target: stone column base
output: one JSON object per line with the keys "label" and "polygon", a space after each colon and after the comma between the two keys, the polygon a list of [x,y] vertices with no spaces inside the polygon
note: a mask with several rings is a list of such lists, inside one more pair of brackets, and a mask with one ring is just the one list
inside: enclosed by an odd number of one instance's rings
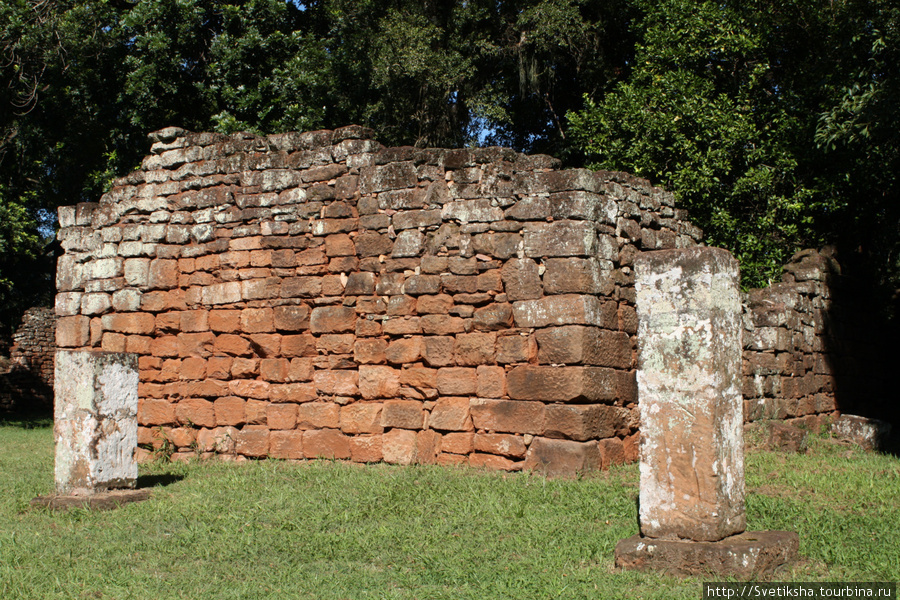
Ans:
{"label": "stone column base", "polygon": [[123,489],[119,490],[112,490],[83,495],[65,495],[55,494],[47,496],[39,496],[31,500],[31,506],[47,507],[52,510],[64,511],[73,508],[83,508],[95,510],[109,510],[118,508],[122,505],[129,503],[147,500],[151,494],[150,489]]}
{"label": "stone column base", "polygon": [[767,578],[780,566],[794,562],[798,558],[799,538],[798,533],[785,531],[761,531],[741,533],[716,542],[677,541],[648,538],[637,535],[621,540],[615,548],[615,566],[631,570],[656,570],[681,575],[733,577],[744,580]]}

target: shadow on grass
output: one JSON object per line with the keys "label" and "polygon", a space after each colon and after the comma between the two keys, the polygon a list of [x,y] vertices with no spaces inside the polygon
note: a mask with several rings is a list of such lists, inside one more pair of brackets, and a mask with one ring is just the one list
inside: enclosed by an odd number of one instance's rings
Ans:
{"label": "shadow on grass", "polygon": [[156,475],[143,475],[139,476],[136,483],[136,487],[140,489],[144,488],[163,487],[177,482],[183,480],[185,476],[181,474],[160,474]]}
{"label": "shadow on grass", "polygon": [[44,410],[32,410],[30,411],[17,411],[4,413],[0,412],[0,426],[7,426],[18,427],[24,429],[48,428],[53,426],[53,417],[52,413]]}

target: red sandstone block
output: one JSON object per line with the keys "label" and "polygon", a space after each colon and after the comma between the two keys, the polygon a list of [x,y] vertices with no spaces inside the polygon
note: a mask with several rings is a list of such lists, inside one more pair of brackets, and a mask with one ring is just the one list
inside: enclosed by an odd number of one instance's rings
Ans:
{"label": "red sandstone block", "polygon": [[354,344],[356,339],[354,334],[323,334],[318,339],[316,345],[317,351],[321,354],[349,354],[353,352]]}
{"label": "red sandstone block", "polygon": [[211,332],[205,332],[201,333],[179,333],[177,337],[179,356],[184,357],[207,357],[211,355],[216,341],[215,335]]}
{"label": "red sandstone block", "polygon": [[246,423],[254,425],[265,425],[267,421],[267,408],[269,403],[262,400],[250,399],[246,401],[245,407]]}
{"label": "red sandstone block", "polygon": [[312,383],[292,383],[284,385],[273,385],[270,389],[270,401],[280,403],[285,402],[296,403],[311,402],[317,398],[315,387]]}
{"label": "red sandstone block", "polygon": [[316,356],[317,354],[315,338],[309,334],[300,334],[298,335],[286,335],[281,337],[281,351],[282,355],[289,358],[293,357]]}
{"label": "red sandstone block", "polygon": [[154,338],[151,343],[151,355],[159,357],[167,357],[178,356],[178,341],[176,336],[172,335],[173,336],[163,336]]}
{"label": "red sandstone block", "polygon": [[350,443],[350,439],[339,431],[332,429],[321,429],[319,430],[309,430],[304,432],[303,437],[303,447],[304,455],[308,458],[345,459],[351,458]]}
{"label": "red sandstone block", "polygon": [[391,316],[405,316],[414,315],[416,311],[416,299],[413,297],[405,295],[400,295],[396,296],[391,296],[388,302],[387,309],[387,314]]}
{"label": "red sandstone block", "polygon": [[529,448],[523,468],[550,477],[572,478],[578,475],[602,469],[602,460],[596,442],[579,442],[564,440],[554,440],[538,437],[533,440]]}
{"label": "red sandstone block", "polygon": [[274,331],[274,311],[270,308],[249,308],[241,311],[241,330],[246,333],[265,333]]}
{"label": "red sandstone block", "polygon": [[379,462],[383,459],[382,448],[382,435],[372,435],[370,436],[357,436],[350,438],[350,443],[351,459],[355,462]]}
{"label": "red sandstone block", "polygon": [[451,466],[468,465],[468,457],[460,455],[442,452],[437,458],[437,464],[443,466]]}
{"label": "red sandstone block", "polygon": [[359,395],[359,373],[355,371],[316,371],[313,379],[317,390],[324,396],[355,396]]}
{"label": "red sandstone block", "polygon": [[387,342],[379,338],[373,338],[371,339],[361,339],[356,341],[354,345],[354,360],[360,364],[375,364],[384,363],[386,356]]}
{"label": "red sandstone block", "polygon": [[367,433],[374,434],[381,434],[384,430],[382,423],[382,413],[383,405],[380,403],[361,403],[357,402],[341,407],[340,412],[340,428],[344,433],[353,434]]}
{"label": "red sandstone block", "polygon": [[351,332],[355,330],[356,320],[356,311],[352,308],[341,306],[326,306],[313,308],[310,318],[310,331],[313,333],[324,333]]}
{"label": "red sandstone block", "polygon": [[235,446],[235,450],[238,454],[251,457],[263,457],[267,456],[269,448],[269,430],[263,426],[245,425],[237,434]]}
{"label": "red sandstone block", "polygon": [[288,431],[277,430],[270,432],[269,441],[269,456],[273,458],[282,459],[300,459],[304,458],[302,439],[303,437],[303,432],[298,430]]}
{"label": "red sandstone block", "polygon": [[470,403],[470,411],[475,428],[483,431],[529,434],[539,434],[544,430],[545,414],[544,403],[510,400],[472,399]]}
{"label": "red sandstone block", "polygon": [[157,334],[161,333],[170,334],[176,334],[181,331],[181,312],[172,312],[162,313],[155,315],[155,329]]}
{"label": "red sandstone block", "polygon": [[240,323],[241,310],[210,310],[207,319],[209,328],[213,331],[224,333],[235,333],[241,330]]}
{"label": "red sandstone block", "polygon": [[177,390],[169,392],[178,394],[182,397],[219,397],[228,395],[228,386],[227,382],[215,380],[208,379],[201,381],[186,381],[180,384]]}
{"label": "red sandstone block", "polygon": [[633,366],[630,336],[623,332],[576,325],[561,327],[553,327],[536,331],[535,336],[539,348],[538,357],[541,364],[578,364],[603,366],[621,369],[629,369]]}
{"label": "red sandstone block", "polygon": [[441,395],[450,396],[454,396],[475,395],[477,388],[476,370],[473,368],[455,367],[443,367],[438,370],[436,381],[436,387]]}
{"label": "red sandstone block", "polygon": [[102,322],[100,318],[94,318],[91,319],[89,327],[90,335],[90,345],[95,346],[99,345],[102,338],[103,330]]}
{"label": "red sandstone block", "polygon": [[443,435],[441,446],[442,451],[457,454],[470,454],[474,449],[474,432],[455,432],[453,433],[447,433]]}
{"label": "red sandstone block", "polygon": [[314,373],[314,359],[310,358],[291,358],[288,373],[288,381],[295,382],[299,382],[312,381]]}
{"label": "red sandstone block", "polygon": [[608,438],[599,440],[598,447],[602,463],[602,468],[606,469],[613,465],[618,465],[623,464],[627,461],[625,453],[625,448],[621,439],[617,438]]}
{"label": "red sandstone block", "polygon": [[558,402],[587,401],[608,401],[617,399],[617,372],[609,368],[591,367],[557,367],[528,365],[515,367],[507,374],[507,387],[510,398],[526,400],[538,400]]}
{"label": "red sandstone block", "polygon": [[290,362],[284,358],[269,358],[260,360],[260,374],[263,379],[270,382],[283,382],[288,381]]}
{"label": "red sandstone block", "polygon": [[429,335],[435,335],[439,336],[446,335],[452,335],[465,332],[465,320],[459,317],[449,317],[445,315],[433,314],[429,314],[418,317],[422,332]]}
{"label": "red sandstone block", "polygon": [[394,429],[382,435],[382,448],[383,458],[386,463],[408,465],[413,463],[415,459],[417,443],[417,436],[415,431],[411,431],[399,429]]}
{"label": "red sandstone block", "polygon": [[391,341],[385,352],[385,357],[388,362],[392,364],[410,364],[418,361],[422,354],[424,348],[423,339],[419,336]]}
{"label": "red sandstone block", "polygon": [[258,374],[259,376],[259,358],[235,358],[231,363],[231,379],[255,379]]}
{"label": "red sandstone block", "polygon": [[193,446],[196,440],[197,430],[192,427],[180,427],[176,428],[165,428],[164,430],[166,438],[177,448],[189,448]]}
{"label": "red sandstone block", "polygon": [[421,390],[431,390],[436,388],[436,382],[437,370],[423,367],[414,367],[402,369],[400,372],[400,384],[404,386],[409,386]]}
{"label": "red sandstone block", "polygon": [[150,354],[151,352],[153,338],[148,336],[128,335],[126,341],[126,352],[144,355]]}
{"label": "red sandstone block", "polygon": [[387,428],[397,428],[415,430],[421,429],[424,425],[425,413],[422,402],[413,400],[387,400],[384,404],[381,416],[381,424]]}
{"label": "red sandstone block", "polygon": [[503,367],[484,365],[480,365],[476,367],[477,387],[477,396],[484,398],[501,398],[505,396],[506,392],[506,372]]}
{"label": "red sandstone block", "polygon": [[119,334],[110,332],[106,332],[102,338],[101,345],[101,349],[106,352],[124,352],[126,345],[126,336],[123,334]]}
{"label": "red sandstone block", "polygon": [[469,403],[469,399],[465,397],[444,397],[438,399],[428,418],[428,427],[432,429],[444,431],[470,431],[473,427],[470,415]]}
{"label": "red sandstone block", "polygon": [[442,436],[437,432],[429,430],[418,431],[416,438],[416,451],[415,460],[417,464],[436,464],[441,451]]}
{"label": "red sandstone block", "polygon": [[640,432],[635,432],[635,433],[624,438],[623,443],[623,452],[625,461],[629,463],[638,461],[640,457]]}
{"label": "red sandstone block", "polygon": [[248,340],[238,335],[230,334],[223,334],[216,337],[213,349],[218,354],[227,354],[233,356],[252,356],[254,352]]}
{"label": "red sandstone block", "polygon": [[212,379],[229,379],[233,361],[233,357],[223,356],[215,356],[207,359],[207,376]]}
{"label": "red sandstone block", "polygon": [[616,395],[619,401],[628,404],[637,403],[637,392],[636,371],[633,370],[629,371],[617,371],[617,388]]}
{"label": "red sandstone block", "polygon": [[218,398],[214,401],[214,409],[217,426],[242,426],[246,421],[246,401],[241,398],[230,396]]}
{"label": "red sandstone block", "polygon": [[140,424],[146,426],[153,426],[169,424],[175,422],[175,407],[168,400],[157,398],[144,398],[140,400],[138,414]]}
{"label": "red sandstone block", "polygon": [[358,384],[359,392],[364,399],[389,398],[396,397],[399,392],[399,370],[388,366],[370,365],[360,365],[358,371]]}
{"label": "red sandstone block", "polygon": [[208,318],[209,312],[205,310],[192,310],[190,311],[184,311],[180,313],[180,329],[184,332],[204,332],[209,330],[209,325]]}
{"label": "red sandstone block", "polygon": [[268,429],[279,430],[290,430],[296,428],[297,418],[297,405],[286,403],[284,404],[269,404],[266,411]]}
{"label": "red sandstone block", "polygon": [[228,387],[231,394],[242,397],[264,400],[268,399],[270,395],[270,384],[264,381],[244,379],[245,380],[235,380],[228,382]]}
{"label": "red sandstone block", "polygon": [[207,362],[205,359],[196,357],[191,357],[183,360],[179,371],[179,378],[186,380],[201,380],[206,378]]}
{"label": "red sandstone block", "polygon": [[524,458],[527,449],[523,437],[509,434],[494,434],[476,433],[474,437],[474,449],[479,452],[516,458]]}
{"label": "red sandstone block", "polygon": [[281,285],[281,279],[278,277],[271,277],[268,269],[242,269],[237,273],[241,279],[241,295],[243,300],[266,300],[280,297]]}
{"label": "red sandstone block", "polygon": [[385,334],[397,336],[421,334],[423,330],[420,321],[420,317],[397,317],[382,321],[382,329]]}
{"label": "red sandstone block", "polygon": [[419,296],[416,305],[416,310],[420,315],[429,314],[439,314],[446,315],[453,306],[453,298],[445,293],[438,295],[433,295]]}
{"label": "red sandstone block", "polygon": [[310,315],[311,311],[307,305],[302,304],[300,305],[291,305],[275,307],[273,313],[274,327],[280,331],[300,331],[308,328]]}
{"label": "red sandstone block", "polygon": [[216,427],[216,420],[214,406],[212,402],[199,398],[186,398],[179,401],[175,408],[176,416],[179,423],[202,427]]}
{"label": "red sandstone block", "polygon": [[551,438],[566,438],[581,441],[602,437],[610,437],[623,430],[628,429],[630,417],[630,411],[619,407],[600,405],[571,405],[554,404],[546,406],[546,422],[545,429],[542,435]]}
{"label": "red sandstone block", "polygon": [[495,352],[496,334],[492,333],[471,333],[457,335],[455,339],[454,354],[455,364],[463,366],[472,366],[490,364],[494,362],[495,358]]}
{"label": "red sandstone block", "polygon": [[469,467],[496,470],[512,471],[521,469],[521,464],[504,457],[489,454],[473,453],[468,458]]}
{"label": "red sandstone block", "polygon": [[150,334],[154,332],[155,328],[155,319],[153,315],[146,313],[119,313],[103,315],[101,319],[104,330],[133,334]]}
{"label": "red sandstone block", "polygon": [[250,262],[250,252],[246,251],[230,251],[221,253],[219,256],[221,266],[228,269],[239,269],[249,266]]}
{"label": "red sandstone block", "polygon": [[537,344],[532,335],[499,335],[497,341],[497,353],[496,358],[497,362],[502,364],[521,363],[527,363],[533,361],[537,354]]}
{"label": "red sandstone block", "polygon": [[325,238],[325,253],[327,257],[344,256],[355,256],[356,252],[355,246],[350,236],[345,233],[339,233],[330,235]]}
{"label": "red sandstone block", "polygon": [[455,338],[441,336],[439,337],[428,337],[424,338],[424,348],[422,353],[422,357],[429,366],[436,367],[446,366],[454,364],[453,354],[455,343]]}
{"label": "red sandstone block", "polygon": [[281,342],[282,336],[275,334],[258,333],[249,335],[250,344],[256,354],[263,358],[275,357],[281,354]]}
{"label": "red sandstone block", "polygon": [[177,260],[163,259],[154,259],[150,261],[149,276],[149,287],[159,289],[166,289],[178,286],[178,277],[179,273]]}
{"label": "red sandstone block", "polygon": [[325,428],[338,429],[340,424],[340,406],[331,402],[308,402],[298,406],[297,428],[302,429],[318,429]]}
{"label": "red sandstone block", "polygon": [[224,454],[233,454],[235,450],[236,440],[238,436],[239,432],[236,428],[228,426],[229,427],[218,427],[214,429],[201,429],[197,434],[197,449],[201,452],[214,452]]}

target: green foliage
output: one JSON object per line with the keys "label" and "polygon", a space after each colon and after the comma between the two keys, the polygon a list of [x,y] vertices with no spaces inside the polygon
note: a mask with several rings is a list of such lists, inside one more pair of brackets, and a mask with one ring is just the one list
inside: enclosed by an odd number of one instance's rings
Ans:
{"label": "green foliage", "polygon": [[[887,10],[887,3],[852,2],[824,3],[808,0],[793,0],[775,7],[765,2],[638,2],[644,16],[635,23],[637,42],[633,72],[601,98],[585,97],[585,108],[569,115],[572,134],[597,168],[631,171],[670,188],[706,233],[706,242],[730,249],[741,262],[744,287],[755,287],[780,278],[780,267],[797,249],[836,242],[853,249],[874,229],[884,232],[884,242],[896,249],[898,235],[895,202],[876,201],[872,193],[897,199],[894,175],[862,178],[860,172],[896,171],[894,158],[875,154],[890,149],[896,155],[896,120],[882,118],[897,113],[896,95],[885,93],[896,84],[896,56],[890,55],[884,31],[896,32],[896,9]],[[868,140],[848,152],[826,152],[825,148],[872,139],[876,128],[886,135],[878,151]],[[882,275],[891,268],[881,256]]]}

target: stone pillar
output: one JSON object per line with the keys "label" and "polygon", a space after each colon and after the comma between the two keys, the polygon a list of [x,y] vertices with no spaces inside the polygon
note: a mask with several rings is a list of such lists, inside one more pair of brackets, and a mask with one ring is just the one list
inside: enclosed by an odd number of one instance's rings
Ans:
{"label": "stone pillar", "polygon": [[742,395],[741,390],[741,311],[737,261],[724,249],[697,247],[644,253],[635,259],[638,326],[638,396],[641,418],[641,446],[639,515],[640,535],[620,541],[616,549],[616,565],[627,568],[661,570],[685,574],[715,574],[748,578],[762,575],[796,558],[799,541],[795,532],[745,532]]}
{"label": "stone pillar", "polygon": [[644,537],[716,541],[745,530],[741,376],[741,311],[738,262],[726,251],[718,248],[696,248],[643,253],[636,261],[636,281],[638,321],[638,394],[641,417],[640,528]]}
{"label": "stone pillar", "polygon": [[137,443],[138,377],[137,355],[133,354],[83,351],[57,350],[55,365],[55,394],[54,427],[56,447],[55,477],[57,494],[88,495],[112,489],[135,487],[137,476],[137,464],[134,456]]}

